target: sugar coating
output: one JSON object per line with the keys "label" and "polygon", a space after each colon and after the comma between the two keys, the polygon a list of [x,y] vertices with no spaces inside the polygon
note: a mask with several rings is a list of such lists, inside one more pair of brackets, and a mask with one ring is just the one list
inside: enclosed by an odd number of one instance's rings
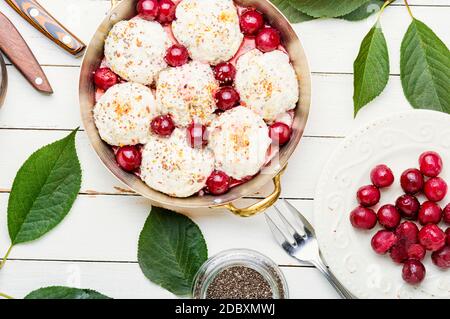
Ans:
{"label": "sugar coating", "polygon": [[93,110],[94,120],[102,139],[109,144],[115,146],[133,145],[146,143],[149,135],[151,120],[158,114],[155,99],[151,90],[145,86],[137,83],[128,82],[113,86],[98,100]]}
{"label": "sugar coating", "polygon": [[128,21],[121,21],[114,25],[107,37],[105,41],[105,54],[106,64],[117,74],[125,80],[132,81],[146,85],[151,85],[161,70],[168,66],[164,58],[167,50],[171,44],[169,37],[160,24],[152,21],[147,21],[139,18],[135,18]]}
{"label": "sugar coating", "polygon": [[214,95],[219,86],[209,65],[197,61],[193,61],[180,67],[167,69],[160,73],[157,83],[156,94],[157,102],[162,114],[171,114],[176,125],[182,126],[186,126],[193,122],[207,124],[211,122],[216,107]]}
{"label": "sugar coating", "polygon": [[206,184],[207,179],[214,169],[214,157],[212,151],[206,148],[193,148],[188,144],[186,136],[186,129],[177,128],[170,137],[166,138],[152,135],[143,150],[143,157],[141,167],[141,177],[143,181],[156,190],[171,196],[180,197],[188,197],[200,191]]}
{"label": "sugar coating", "polygon": [[278,50],[267,53],[263,53],[256,49],[254,49],[243,55],[238,59],[236,67],[237,71],[235,82],[235,86],[240,94],[242,102],[248,107],[261,116],[268,122],[274,121],[278,115],[287,111],[295,108],[299,98],[299,93],[298,80],[294,69],[290,63],[288,55],[283,52]]}
{"label": "sugar coating", "polygon": [[243,35],[240,29],[238,12],[232,0],[183,0],[177,5],[176,15],[177,19],[173,22],[172,27],[173,33],[176,39],[188,49],[192,59],[215,65],[221,62],[229,60],[237,53],[243,40]]}
{"label": "sugar coating", "polygon": [[213,150],[216,161],[215,167],[230,176],[237,179],[255,175],[261,168],[265,164],[267,152],[271,143],[267,126],[261,117],[248,108],[241,106],[237,107],[225,112],[212,123],[209,134],[209,147]]}

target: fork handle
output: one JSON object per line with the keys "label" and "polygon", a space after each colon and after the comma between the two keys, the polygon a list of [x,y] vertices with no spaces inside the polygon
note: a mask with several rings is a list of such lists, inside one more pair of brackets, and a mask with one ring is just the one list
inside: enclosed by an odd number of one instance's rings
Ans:
{"label": "fork handle", "polygon": [[329,270],[324,263],[320,260],[315,260],[317,261],[311,261],[311,262],[326,278],[329,282],[335,289],[342,298],[347,299],[354,299],[354,297],[338,280]]}

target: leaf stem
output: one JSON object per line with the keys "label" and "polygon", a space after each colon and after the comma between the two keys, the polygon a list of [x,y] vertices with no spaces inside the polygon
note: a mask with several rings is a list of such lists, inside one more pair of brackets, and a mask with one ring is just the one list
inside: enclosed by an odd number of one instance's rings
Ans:
{"label": "leaf stem", "polygon": [[382,14],[387,6],[388,6],[396,0],[386,0],[382,7],[381,8],[378,14],[377,20],[377,24],[378,23],[380,19]]}
{"label": "leaf stem", "polygon": [[0,297],[7,299],[14,299],[14,298],[6,294],[0,292]]}
{"label": "leaf stem", "polygon": [[5,255],[0,263],[0,270],[1,270],[6,262],[9,255],[13,247],[13,244],[11,244],[11,245],[7,251]]}
{"label": "leaf stem", "polygon": [[411,9],[409,5],[408,0],[404,0],[404,2],[408,11],[408,12],[412,19],[414,19],[414,17],[412,13]]}

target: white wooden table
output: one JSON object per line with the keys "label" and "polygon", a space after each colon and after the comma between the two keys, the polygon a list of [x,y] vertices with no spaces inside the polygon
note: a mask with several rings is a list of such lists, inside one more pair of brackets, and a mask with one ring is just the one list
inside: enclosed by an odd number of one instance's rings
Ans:
{"label": "white wooden table", "polygon": [[[103,167],[90,146],[83,129],[78,135],[77,147],[83,170],[83,182],[80,195],[68,216],[55,230],[36,242],[15,246],[6,265],[0,272],[0,291],[18,298],[39,287],[53,285],[66,285],[95,289],[115,298],[174,298],[172,294],[148,281],[140,271],[136,257],[138,235],[150,210],[149,201],[130,193]],[[374,22],[374,18],[360,22],[349,22],[338,20],[312,21],[295,26],[309,57],[313,77],[313,99],[311,113],[305,134],[283,178],[283,197],[287,198],[311,219],[316,182],[327,159],[333,150],[352,129],[376,118],[410,108],[402,92],[399,75],[399,51],[401,40],[410,20],[403,4],[399,2],[386,10],[382,20],[391,55],[391,75],[388,88],[376,101],[361,111],[356,120],[353,119],[352,92],[352,65],[362,39]],[[50,97],[41,95],[32,89],[13,66],[8,65],[10,80],[6,103],[0,111],[0,254],[4,255],[9,245],[6,217],[7,201],[15,173],[28,156],[38,148],[63,136],[81,124],[78,102],[78,79],[81,60],[71,57],[45,38],[17,15],[4,1],[0,1],[0,11],[6,14],[18,28],[41,63],[53,86],[55,93]],[[274,242],[262,215],[248,219],[240,219],[225,211],[196,212],[190,216],[203,230],[211,256],[228,248],[251,248],[266,254],[279,264],[286,275],[292,298],[337,298],[336,294],[316,270],[306,265],[299,265],[285,254]],[[110,6],[109,0],[39,0],[45,7],[87,43]],[[450,44],[450,0],[410,0],[415,17],[424,21],[438,34],[445,43]],[[269,184],[256,198],[268,193],[272,189]],[[255,199],[247,198],[247,203]]]}

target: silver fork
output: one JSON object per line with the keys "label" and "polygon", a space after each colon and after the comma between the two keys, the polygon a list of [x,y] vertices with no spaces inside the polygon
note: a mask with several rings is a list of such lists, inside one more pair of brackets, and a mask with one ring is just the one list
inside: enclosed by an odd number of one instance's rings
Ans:
{"label": "silver fork", "polygon": [[[299,225],[295,225],[287,219],[276,205],[273,206],[281,222],[276,222],[269,214],[265,214],[267,222],[275,238],[285,251],[291,256],[301,262],[306,262],[315,266],[327,279],[336,290],[340,296],[346,299],[353,299],[354,297],[337,279],[328,269],[321,258],[320,252],[314,229],[312,226],[300,212],[288,202],[283,199],[282,201],[294,217]],[[301,224],[301,231],[297,229]]]}

